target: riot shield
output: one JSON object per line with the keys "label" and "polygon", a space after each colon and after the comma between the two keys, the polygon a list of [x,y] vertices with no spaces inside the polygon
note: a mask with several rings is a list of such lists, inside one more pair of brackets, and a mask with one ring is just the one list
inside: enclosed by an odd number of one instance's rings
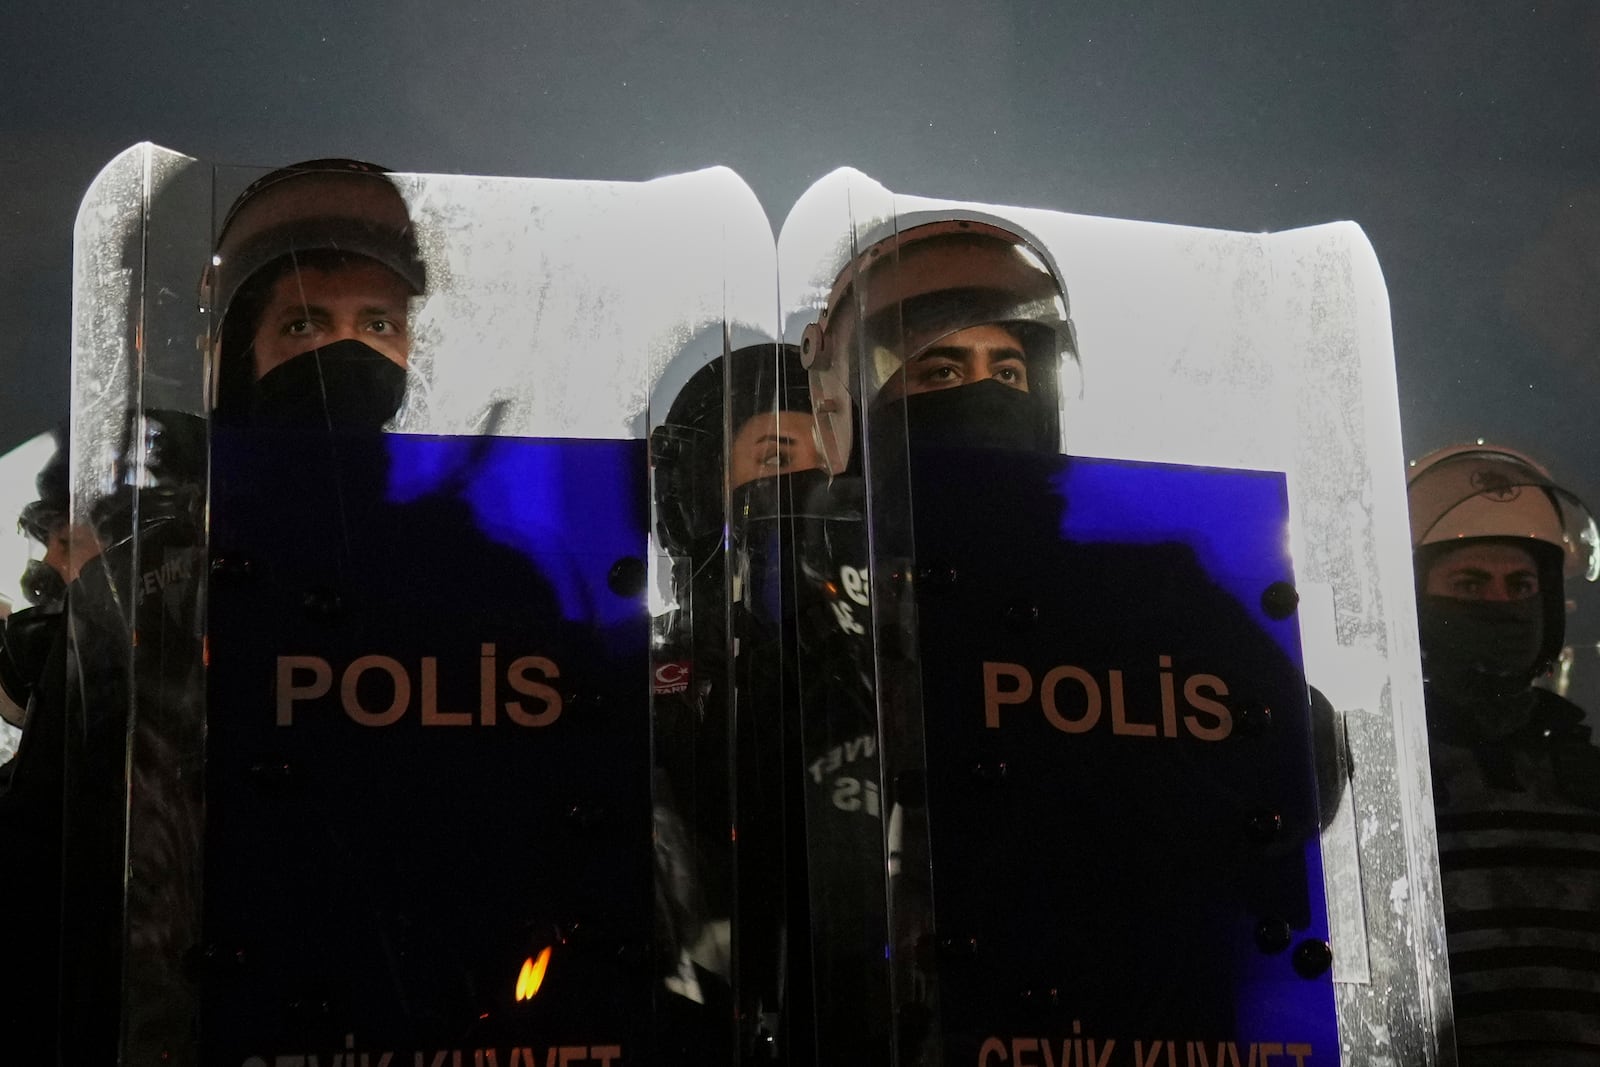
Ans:
{"label": "riot shield", "polygon": [[[1448,1002],[1415,646],[1386,302],[1369,249],[1349,225],[1278,235],[1238,235],[894,196],[861,174],[841,170],[813,187],[791,213],[778,243],[787,339],[804,350],[833,483],[860,498],[866,562],[831,583],[840,621],[855,621],[874,712],[873,734],[817,753],[817,776],[842,814],[870,774],[881,827],[879,901],[896,1062],[1438,1062],[1447,1058]],[[839,831],[819,820],[805,827],[812,859],[836,855]],[[838,676],[837,658],[800,661],[801,685]],[[847,911],[822,909],[814,924],[849,925]]]}
{"label": "riot shield", "polygon": [[[679,863],[672,827],[685,821],[664,769],[691,739],[667,730],[651,750],[656,697],[651,611],[660,613],[647,446],[660,379],[738,321],[772,332],[770,231],[749,190],[723,169],[631,185],[390,174],[337,160],[274,172],[170,166],[201,177],[183,212],[186,279],[143,280],[78,308],[79,330],[123,324],[150,292],[187,293],[188,317],[132,336],[130,348],[188,350],[161,385],[182,394],[163,409],[208,417],[197,442],[126,434],[112,450],[85,449],[76,484],[103,511],[105,474],[139,466],[127,529],[152,544],[150,492],[184,518],[185,546],[209,565],[184,571],[170,544],[158,564],[129,564],[133,605],[98,639],[136,697],[115,708],[130,741],[125,779],[90,757],[67,766],[127,806],[127,880],[85,872],[106,926],[90,937],[123,1056],[168,1062],[271,1063],[285,1057],[494,1062],[706,1062],[732,1043],[727,994],[686,996],[676,979],[718,917],[672,880],[731,878]],[[124,393],[102,401],[104,375],[74,383],[85,409],[106,408],[110,426],[191,425],[146,409],[154,391],[135,358]],[[164,218],[147,207],[169,194],[149,160],[191,162],[145,145],[145,198],[92,197],[84,215],[120,219],[149,238]],[[88,719],[110,707],[105,694],[81,684],[75,698]],[[170,485],[209,487],[209,498],[177,494]]]}
{"label": "riot shield", "polygon": [[[704,844],[705,869],[723,876],[703,884],[734,904],[726,960],[732,976],[739,1062],[810,1062],[814,1007],[807,936],[810,908],[805,871],[803,804],[794,770],[801,767],[799,697],[793,665],[797,599],[789,575],[789,523],[820,469],[809,394],[798,351],[768,337],[748,344],[730,336],[727,352],[695,370],[652,435],[659,531],[672,556],[671,629],[658,644],[667,660],[657,668],[656,691],[677,693],[677,717],[696,726],[682,730],[658,729],[658,743],[670,733],[700,739],[679,754],[671,780]],[[732,822],[713,827],[705,817],[726,805]]]}
{"label": "riot shield", "polygon": [[63,692],[43,698],[30,727],[60,731],[53,744],[62,818],[60,981],[45,1027],[63,1062],[110,1062],[125,1042],[174,1055],[195,1007],[194,990],[183,974],[198,937],[201,807],[199,791],[204,697],[203,589],[206,468],[200,342],[207,331],[195,297],[196,253],[209,245],[213,222],[211,172],[192,159],[145,143],[113,159],[94,181],[79,212],[74,239],[73,390],[71,421],[71,521],[92,534],[72,561],[78,576],[67,595],[68,632]]}
{"label": "riot shield", "polygon": [[[862,869],[849,855],[811,856],[806,841],[817,814],[807,769],[831,723],[871,719],[870,693],[842,660],[827,686],[797,669],[833,632],[834,617],[817,593],[825,581],[823,536],[836,536],[845,544],[864,533],[858,503],[834,496],[816,433],[812,396],[797,346],[769,344],[763,349],[735,352],[728,399],[729,630],[733,655],[734,780],[740,909],[736,936],[743,1054],[748,1062],[821,1063],[841,1027],[867,1047],[885,1032],[887,999],[870,995],[883,941],[867,927],[840,930],[816,923],[829,898]],[[878,899],[876,864],[868,863],[867,901]],[[863,839],[871,856],[879,856],[876,830]],[[854,912],[869,922],[874,908]]]}

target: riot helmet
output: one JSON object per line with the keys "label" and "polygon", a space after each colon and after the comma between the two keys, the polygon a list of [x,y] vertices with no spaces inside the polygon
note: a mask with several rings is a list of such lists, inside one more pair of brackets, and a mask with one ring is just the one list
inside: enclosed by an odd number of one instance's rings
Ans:
{"label": "riot helmet", "polygon": [[956,335],[982,327],[995,327],[1016,340],[1026,368],[1026,447],[1053,453],[1060,451],[1059,394],[1062,362],[1078,360],[1076,337],[1061,276],[1038,240],[997,219],[941,215],[902,216],[891,233],[873,239],[840,273],[816,322],[806,328],[801,347],[816,404],[819,436],[831,471],[843,472],[851,459],[856,417],[915,391],[907,386],[908,367]]}
{"label": "riot helmet", "polygon": [[[1425,662],[1457,657],[1461,650],[1442,647],[1453,641],[1477,646],[1466,651],[1483,662],[1498,659],[1497,668],[1508,689],[1525,686],[1549,668],[1559,654],[1564,640],[1566,608],[1564,578],[1600,579],[1600,539],[1591,511],[1575,494],[1555,483],[1545,468],[1524,453],[1500,446],[1470,444],[1437,449],[1410,464],[1407,487]],[[1448,553],[1465,546],[1506,546],[1524,551],[1534,562],[1539,584],[1526,646],[1533,654],[1506,652],[1495,646],[1516,645],[1509,619],[1491,619],[1492,605],[1469,616],[1440,613],[1448,598],[1428,595],[1428,576]]]}
{"label": "riot helmet", "polygon": [[51,431],[55,449],[35,477],[36,499],[23,506],[18,515],[18,530],[37,545],[40,555],[30,559],[22,577],[22,593],[33,606],[57,606],[63,598],[72,564],[60,547],[64,541],[70,543],[69,522],[68,447],[69,437],[67,427],[63,424]]}
{"label": "riot helmet", "polygon": [[[404,199],[383,168],[354,160],[324,159],[290,165],[258,179],[238,197],[223,222],[213,257],[202,278],[202,302],[216,322],[210,386],[213,407],[222,421],[237,421],[268,412],[293,413],[294,405],[309,392],[330,417],[347,412],[355,422],[381,424],[397,410],[404,387],[404,351],[376,351],[369,345],[348,340],[286,352],[291,355],[318,353],[311,359],[264,366],[255,348],[257,329],[281,279],[311,271],[336,278],[364,274],[389,295],[387,303],[405,301],[426,291],[426,272]],[[403,319],[405,307],[394,312]]]}
{"label": "riot helmet", "polygon": [[[749,446],[754,448],[755,478],[788,471],[795,460],[781,450],[791,445],[766,432],[759,416],[797,414],[807,417],[805,433],[812,434],[810,391],[797,347],[767,342],[742,348],[712,360],[693,374],[675,397],[664,421],[651,432],[650,447],[654,478],[658,535],[664,548],[677,553],[701,558],[719,542],[724,526],[723,488],[738,489],[753,477],[736,473],[742,465],[734,450]],[[813,440],[796,443],[814,450]]]}

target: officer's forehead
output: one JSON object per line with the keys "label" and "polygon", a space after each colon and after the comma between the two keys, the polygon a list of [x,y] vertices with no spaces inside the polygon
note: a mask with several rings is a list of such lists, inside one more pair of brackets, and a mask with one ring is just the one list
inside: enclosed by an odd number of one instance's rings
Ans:
{"label": "officer's forehead", "polygon": [[1473,569],[1499,572],[1521,570],[1537,570],[1536,562],[1531,552],[1520,546],[1504,542],[1468,542],[1447,549],[1440,554],[1430,567],[1430,571]]}
{"label": "officer's forehead", "polygon": [[814,422],[814,416],[808,412],[784,409],[761,411],[744,419],[737,427],[734,434],[736,439],[759,439],[766,436],[787,436],[799,431],[801,422],[807,424]]}
{"label": "officer's forehead", "polygon": [[367,293],[402,300],[411,295],[411,287],[399,274],[375,260],[357,256],[345,256],[334,259],[314,258],[285,264],[279,269],[269,291],[269,299],[275,303],[309,302],[322,297]]}
{"label": "officer's forehead", "polygon": [[953,332],[935,341],[924,349],[919,356],[951,350],[978,351],[1001,349],[1015,351],[1020,354],[1023,347],[1021,340],[1016,331],[1007,325],[996,323],[987,323],[969,326]]}

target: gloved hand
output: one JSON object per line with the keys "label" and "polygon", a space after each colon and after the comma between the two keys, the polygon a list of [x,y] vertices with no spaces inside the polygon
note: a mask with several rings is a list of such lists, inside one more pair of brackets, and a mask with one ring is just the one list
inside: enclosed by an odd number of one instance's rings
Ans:
{"label": "gloved hand", "polygon": [[[31,697],[43,674],[50,652],[62,629],[64,614],[59,610],[29,608],[14,613],[0,622],[0,687],[9,702],[25,714]],[[7,720],[18,726],[23,724],[6,715]]]}

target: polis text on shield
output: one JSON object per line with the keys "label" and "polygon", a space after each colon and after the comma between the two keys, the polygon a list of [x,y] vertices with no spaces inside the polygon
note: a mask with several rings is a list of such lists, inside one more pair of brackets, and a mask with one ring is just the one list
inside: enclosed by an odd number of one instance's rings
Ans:
{"label": "polis text on shield", "polygon": [[[544,727],[556,722],[562,711],[562,693],[546,683],[559,677],[558,665],[547,657],[530,655],[513,658],[502,669],[495,644],[483,644],[477,666],[478,698],[476,710],[439,708],[439,657],[423,656],[414,664],[380,654],[362,655],[337,669],[327,658],[311,655],[278,655],[275,692],[277,726],[294,726],[299,705],[330,698],[337,675],[339,705],[350,720],[359,725],[377,727],[394,725],[413,712],[422,726],[494,726],[503,721],[522,727]],[[516,696],[528,699],[506,699],[502,687]]]}
{"label": "polis text on shield", "polygon": [[1035,704],[1046,721],[1065,734],[1083,734],[1098,729],[1129,737],[1176,739],[1185,734],[1201,741],[1221,741],[1232,733],[1232,712],[1216,698],[1228,696],[1228,688],[1221,678],[1210,674],[1194,674],[1182,679],[1183,707],[1178,706],[1179,680],[1172,670],[1172,656],[1158,656],[1159,709],[1139,708],[1128,697],[1124,670],[1108,669],[1097,672],[1075,665],[1058,665],[1040,673],[1018,664],[986,661],[982,664],[986,728],[1002,729],[1002,707]]}

